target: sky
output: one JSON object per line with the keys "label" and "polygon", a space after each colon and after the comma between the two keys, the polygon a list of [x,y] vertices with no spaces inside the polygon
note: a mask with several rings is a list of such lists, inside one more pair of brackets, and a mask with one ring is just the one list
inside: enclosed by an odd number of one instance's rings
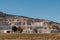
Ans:
{"label": "sky", "polygon": [[58,22],[60,23],[60,0],[0,0],[0,11],[8,14],[17,15],[30,17],[35,18],[44,19],[53,21]]}

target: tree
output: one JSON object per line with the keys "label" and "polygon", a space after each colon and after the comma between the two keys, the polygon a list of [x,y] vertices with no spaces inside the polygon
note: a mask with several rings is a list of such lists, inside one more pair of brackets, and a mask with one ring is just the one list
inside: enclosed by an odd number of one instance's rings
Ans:
{"label": "tree", "polygon": [[15,33],[17,31],[17,27],[15,26],[13,26],[12,29]]}
{"label": "tree", "polygon": [[36,34],[38,32],[36,28],[35,27],[34,31]]}
{"label": "tree", "polygon": [[22,33],[23,29],[20,27],[17,28],[20,33]]}

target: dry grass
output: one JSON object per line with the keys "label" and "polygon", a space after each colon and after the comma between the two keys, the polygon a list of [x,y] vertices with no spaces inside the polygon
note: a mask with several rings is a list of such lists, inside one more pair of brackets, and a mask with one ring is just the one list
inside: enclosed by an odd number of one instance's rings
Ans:
{"label": "dry grass", "polygon": [[10,39],[13,38],[11,39],[22,38],[33,38],[31,39],[36,38],[60,38],[60,34],[59,33],[53,34],[18,34],[14,33],[16,34],[7,33],[3,34],[5,33],[0,33],[0,38],[6,38]]}

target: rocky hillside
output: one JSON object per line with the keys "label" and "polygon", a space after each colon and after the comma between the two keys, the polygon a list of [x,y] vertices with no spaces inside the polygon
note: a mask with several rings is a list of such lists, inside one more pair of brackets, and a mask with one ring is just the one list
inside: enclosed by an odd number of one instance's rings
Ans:
{"label": "rocky hillside", "polygon": [[[30,18],[30,17],[26,17],[26,16],[17,16],[17,15],[10,15],[10,14],[6,14],[6,13],[0,12],[0,29],[8,29],[8,28],[11,28],[12,26],[21,27],[22,29],[26,29],[28,25],[28,26],[34,24],[35,25],[36,23],[39,23],[39,25],[41,25],[44,24],[43,28],[45,29],[48,28],[49,30],[53,30],[51,31],[52,33],[53,31],[56,32],[58,30],[58,32],[60,32],[60,23],[57,23],[58,22],[50,21],[50,20],[45,20],[46,19]],[[47,25],[47,27],[44,26]],[[43,23],[41,24],[41,22]],[[35,23],[35,24],[34,23]],[[37,29],[38,29],[38,28]]]}

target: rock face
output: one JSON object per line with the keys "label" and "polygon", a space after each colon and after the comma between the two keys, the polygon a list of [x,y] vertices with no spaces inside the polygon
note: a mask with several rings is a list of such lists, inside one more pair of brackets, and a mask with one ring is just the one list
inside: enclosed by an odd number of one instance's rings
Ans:
{"label": "rock face", "polygon": [[37,33],[56,33],[60,32],[60,23],[57,23],[52,21],[41,19],[35,18],[31,18],[24,16],[11,15],[1,12],[0,13],[0,29],[9,29],[13,27],[11,26],[16,26],[18,28],[19,27],[23,29],[23,30],[27,29],[31,29],[35,31],[37,31]]}

